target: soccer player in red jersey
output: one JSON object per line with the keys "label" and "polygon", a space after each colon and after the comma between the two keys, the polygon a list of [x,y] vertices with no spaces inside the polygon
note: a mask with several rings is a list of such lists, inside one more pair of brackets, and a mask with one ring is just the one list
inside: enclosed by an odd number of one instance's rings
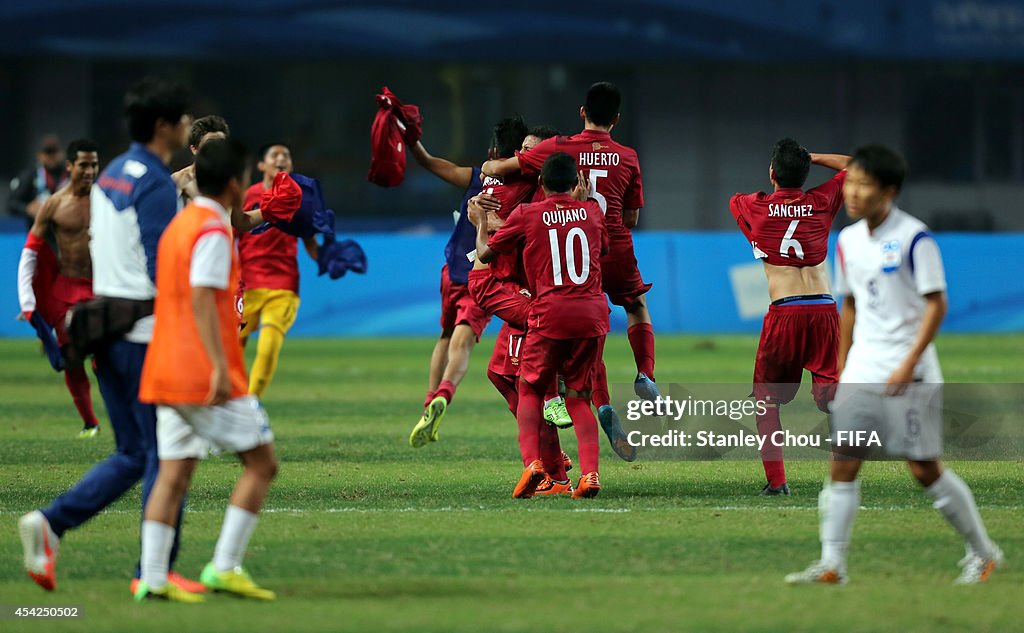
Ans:
{"label": "soccer player in red jersey", "polygon": [[[754,258],[762,261],[768,282],[771,305],[765,317],[754,367],[754,396],[766,403],[765,413],[756,417],[760,437],[766,437],[761,454],[767,482],[760,493],[767,496],[789,495],[781,447],[771,440],[781,428],[778,407],[791,401],[798,390],[804,368],[811,372],[813,396],[820,410],[827,413],[837,380],[839,322],[835,301],[831,295],[825,263],[830,228],[843,200],[843,186],[849,157],[844,155],[812,154],[792,139],[787,138],[776,142],[768,174],[775,190],[771,193],[737,194],[730,199],[730,210],[753,250]],[[833,178],[813,189],[802,190],[812,163],[840,171]]]}
{"label": "soccer player in red jersey", "polygon": [[[464,190],[457,221],[445,250],[446,261],[441,270],[441,332],[432,353],[423,413],[410,434],[410,447],[419,448],[438,439],[439,426],[459,384],[468,370],[471,352],[490,320],[490,314],[477,305],[468,291],[468,274],[473,265],[467,257],[475,245],[475,232],[469,221],[466,208],[469,199],[481,192],[482,180],[479,168],[457,165],[449,160],[431,155],[419,140],[412,148],[413,157],[419,164],[442,180]],[[519,116],[502,119],[494,126],[489,154],[491,158],[512,156],[529,132],[525,123]]]}
{"label": "soccer player in red jersey", "polygon": [[523,265],[533,296],[527,321],[528,330],[520,358],[519,402],[517,411],[520,449],[526,467],[512,495],[516,498],[530,498],[545,478],[545,462],[562,456],[542,455],[540,438],[543,422],[541,401],[545,389],[560,372],[565,378],[567,407],[577,433],[581,468],[584,473],[574,491],[573,498],[593,497],[599,493],[597,423],[590,408],[591,384],[609,327],[607,302],[601,289],[601,256],[607,251],[608,239],[603,212],[595,200],[577,201],[571,193],[579,181],[575,159],[565,152],[556,152],[546,159],[541,170],[541,185],[547,198],[541,202],[522,205],[512,212],[502,227],[488,240],[488,216],[477,213],[477,257],[486,264],[498,254],[510,255],[522,251]]}
{"label": "soccer player in red jersey", "polygon": [[[250,335],[260,328],[256,356],[250,370],[248,393],[262,397],[270,383],[277,366],[285,335],[294,323],[299,305],[299,275],[297,257],[297,238],[277,229],[271,229],[259,234],[241,233],[238,238],[238,249],[241,265],[241,287],[245,290],[240,337],[244,346]],[[264,180],[247,188],[242,210],[249,211],[258,206],[264,192],[272,187],[274,179],[280,172],[292,173],[293,165],[290,148],[285,143],[270,143],[261,148],[257,166]],[[317,260],[318,246],[314,237],[303,239],[306,252],[313,260]]]}
{"label": "soccer player in red jersey", "polygon": [[[643,282],[635,257],[631,232],[638,222],[640,208],[644,205],[641,173],[636,151],[611,139],[610,132],[620,119],[621,94],[616,85],[600,81],[590,87],[579,113],[584,122],[584,130],[574,136],[550,138],[526,153],[517,153],[516,158],[508,161],[489,161],[481,167],[485,174],[506,178],[517,172],[530,175],[536,174],[547,157],[557,151],[567,152],[574,158],[590,183],[591,194],[605,215],[609,239],[609,251],[602,261],[604,290],[613,304],[622,306],[627,312],[628,336],[637,367],[634,389],[638,396],[651,400],[661,396],[654,381],[654,335],[645,295],[652,285]],[[635,449],[627,443],[617,415],[611,406],[604,363],[599,361],[593,393],[599,419],[617,454],[630,462],[635,458]]]}

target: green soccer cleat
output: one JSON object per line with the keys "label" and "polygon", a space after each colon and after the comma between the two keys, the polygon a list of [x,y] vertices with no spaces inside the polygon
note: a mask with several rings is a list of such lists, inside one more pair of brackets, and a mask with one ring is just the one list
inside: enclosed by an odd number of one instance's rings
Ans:
{"label": "green soccer cleat", "polygon": [[232,593],[237,596],[267,601],[276,600],[275,592],[260,587],[254,583],[248,573],[242,567],[237,567],[231,571],[219,572],[211,561],[203,570],[200,576],[200,582],[213,591]]}
{"label": "green soccer cleat", "polygon": [[545,420],[552,425],[560,429],[569,428],[573,426],[573,422],[568,412],[564,399],[558,397],[545,402],[543,414]]}
{"label": "green soccer cleat", "polygon": [[447,400],[442,396],[436,396],[429,404],[425,410],[423,415],[412,431],[409,441],[412,448],[420,448],[430,442],[434,442],[438,440],[438,431],[440,422],[446,412]]}
{"label": "green soccer cleat", "polygon": [[173,602],[177,602],[193,604],[205,602],[204,596],[186,591],[176,585],[169,582],[162,588],[158,590],[151,589],[144,581],[139,581],[132,598],[137,602],[142,602],[148,599],[159,599]]}
{"label": "green soccer cleat", "polygon": [[77,436],[78,439],[90,439],[94,438],[98,435],[99,429],[99,424],[94,426],[86,426],[81,430]]}

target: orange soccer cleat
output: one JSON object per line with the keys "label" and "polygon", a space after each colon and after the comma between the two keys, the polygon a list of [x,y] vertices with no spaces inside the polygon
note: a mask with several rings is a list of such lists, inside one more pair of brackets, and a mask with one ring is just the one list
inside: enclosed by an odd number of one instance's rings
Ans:
{"label": "orange soccer cleat", "polygon": [[536,459],[525,468],[520,479],[515,488],[512,494],[513,498],[518,498],[525,499],[533,497],[537,488],[546,476],[541,459]]}
{"label": "orange soccer cleat", "polygon": [[25,570],[35,583],[47,591],[54,591],[56,587],[55,564],[59,548],[59,539],[50,527],[46,518],[39,510],[24,515],[18,520],[19,532],[23,546]]}
{"label": "orange soccer cleat", "polygon": [[561,456],[563,461],[564,467],[566,471],[570,471],[573,467],[573,463],[571,459],[567,453],[563,450],[561,452]]}
{"label": "orange soccer cleat", "polygon": [[601,488],[599,477],[597,472],[591,472],[581,477],[572,495],[573,499],[584,498],[591,498],[597,496]]}
{"label": "orange soccer cleat", "polygon": [[[185,591],[191,593],[204,593],[208,590],[201,582],[190,580],[171,570],[168,574],[168,583],[172,584]],[[130,584],[130,589],[133,596],[136,594],[139,582],[139,578],[133,578]]]}
{"label": "orange soccer cleat", "polygon": [[556,481],[547,476],[544,480],[538,485],[535,494],[540,495],[561,495],[559,494],[571,495],[574,490],[571,480],[560,481]]}

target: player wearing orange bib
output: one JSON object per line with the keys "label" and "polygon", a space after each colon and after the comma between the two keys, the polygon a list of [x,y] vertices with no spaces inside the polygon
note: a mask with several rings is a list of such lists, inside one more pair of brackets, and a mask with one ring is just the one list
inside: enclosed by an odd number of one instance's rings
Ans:
{"label": "player wearing orange bib", "polygon": [[159,242],[154,331],[142,372],[139,399],[157,405],[157,441],[160,460],[160,471],[145,510],[142,532],[142,577],[134,596],[139,601],[152,597],[184,602],[201,602],[203,598],[167,583],[168,557],[181,500],[187,489],[198,460],[212,448],[237,453],[245,468],[232,494],[213,559],[202,572],[200,581],[210,589],[262,600],[274,600],[274,592],[256,586],[240,565],[277,466],[268,419],[256,397],[249,395],[241,346],[237,343],[237,318],[234,307],[234,294],[239,276],[239,261],[233,250],[229,210],[240,208],[248,181],[246,151],[234,140],[213,140],[204,145],[197,154],[195,169],[199,196],[171,221]]}

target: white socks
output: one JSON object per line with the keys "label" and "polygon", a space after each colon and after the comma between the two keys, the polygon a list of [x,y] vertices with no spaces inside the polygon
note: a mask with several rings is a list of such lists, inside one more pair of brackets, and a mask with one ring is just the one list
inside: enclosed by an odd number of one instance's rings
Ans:
{"label": "white socks", "polygon": [[149,520],[143,520],[142,528],[141,580],[152,589],[161,590],[167,583],[169,560],[175,534],[175,528],[160,522]]}
{"label": "white socks", "polygon": [[225,572],[241,566],[249,541],[258,521],[258,515],[233,505],[229,505],[226,512],[220,535],[215,548],[213,563],[218,572]]}
{"label": "white socks", "polygon": [[839,570],[844,570],[846,566],[846,556],[852,530],[853,522],[860,503],[860,482],[833,482],[826,485],[819,496],[820,541],[822,546],[821,563]]}
{"label": "white socks", "polygon": [[984,558],[989,558],[994,550],[980,516],[972,492],[965,482],[947,467],[941,476],[930,486],[924,490],[935,500],[933,505],[965,540],[971,553]]}

